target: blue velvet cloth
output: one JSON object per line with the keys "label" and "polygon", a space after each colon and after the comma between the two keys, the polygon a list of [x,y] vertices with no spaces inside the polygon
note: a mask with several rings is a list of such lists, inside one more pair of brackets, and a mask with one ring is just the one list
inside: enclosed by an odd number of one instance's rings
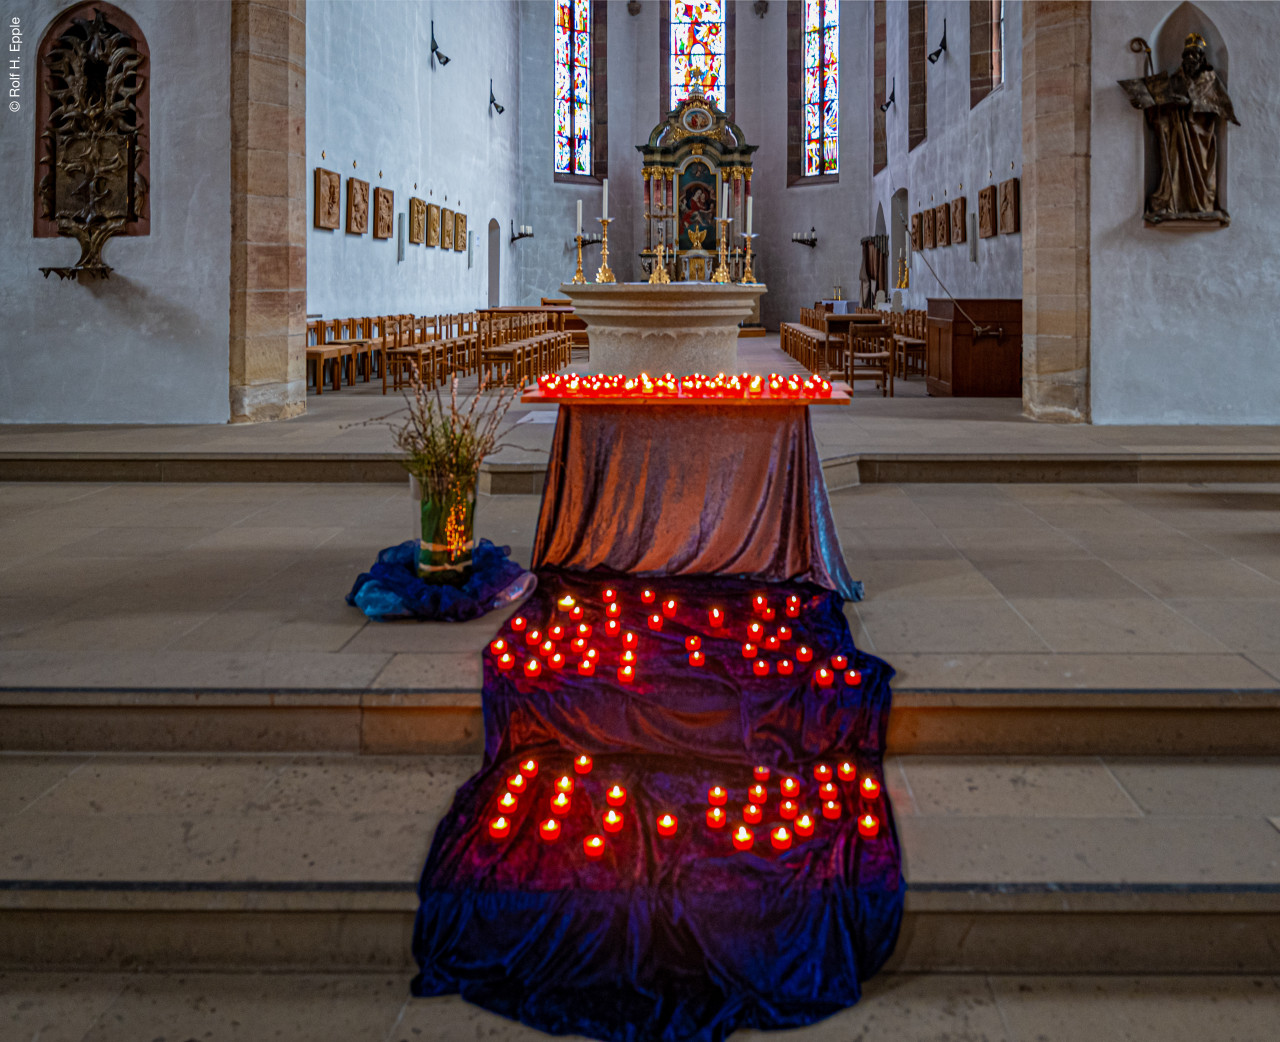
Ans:
{"label": "blue velvet cloth", "polygon": [[[527,678],[521,667],[502,671],[489,651],[484,662],[485,759],[482,771],[460,788],[435,837],[421,881],[413,950],[421,968],[413,986],[418,996],[450,993],[548,1032],[630,1042],[722,1039],[738,1027],[781,1028],[811,1023],[857,1001],[862,982],[882,965],[893,950],[902,913],[900,850],[881,770],[893,668],[854,647],[838,593],[815,585],[690,576],[657,579],[543,569],[536,594],[519,610],[532,630],[571,622],[557,602],[567,592],[585,606],[599,660],[594,677],[579,676],[573,654],[564,669]],[[742,651],[756,593],[764,593],[778,613],[766,633],[788,624],[794,632],[779,651],[758,651],[771,666],[768,676],[758,677]],[[779,779],[786,773],[801,782],[800,807],[816,818],[814,834],[781,853],[771,848],[770,833],[779,823]],[[838,821],[823,819],[813,765],[847,762],[882,782],[878,798],[862,799],[856,781],[838,782],[842,812]],[[625,685],[616,677],[623,642],[605,635],[601,591],[607,584],[618,591],[622,628],[638,635],[635,681]],[[487,831],[508,778],[531,756],[540,768],[512,813],[510,837],[493,840]],[[732,842],[757,764],[772,768],[752,851],[735,852]],[[577,782],[558,840],[539,838],[557,778],[566,773]],[[862,674],[861,683],[818,687],[814,672],[840,653]],[[603,831],[604,792],[615,783],[628,789],[621,832]],[[659,606],[640,603],[645,584],[679,604],[657,633],[645,621]],[[716,831],[706,825],[709,787],[726,787],[728,824]],[[813,649],[813,660],[782,676],[776,666],[802,643]],[[508,622],[500,634],[525,661],[534,652]],[[856,818],[870,811],[881,820],[878,836],[860,837]],[[684,638],[700,635],[706,665],[690,666]],[[589,861],[582,840],[593,833],[605,836],[604,857]],[[655,820],[667,812],[679,818],[675,837],[659,836]],[[801,618],[785,619],[782,602],[792,592],[802,599]],[[575,775],[572,760],[583,751],[595,759],[590,775]],[[725,609],[727,628],[710,629],[709,608]]]}
{"label": "blue velvet cloth", "polygon": [[478,541],[473,554],[473,571],[459,587],[425,581],[417,576],[418,540],[412,540],[382,550],[370,571],[360,575],[346,597],[347,603],[360,608],[368,617],[377,621],[402,618],[443,621],[465,621],[482,616],[504,601],[502,594],[525,573],[525,569],[510,559],[510,547],[499,547],[483,537]]}

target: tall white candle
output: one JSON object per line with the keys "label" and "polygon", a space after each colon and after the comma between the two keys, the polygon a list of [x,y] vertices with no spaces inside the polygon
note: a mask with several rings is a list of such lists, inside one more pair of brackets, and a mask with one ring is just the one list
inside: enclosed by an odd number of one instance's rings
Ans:
{"label": "tall white candle", "polygon": [[606,177],[603,182],[602,218],[608,219],[608,180]]}
{"label": "tall white candle", "polygon": [[752,234],[753,208],[753,197],[748,196],[747,200],[746,219],[746,233],[748,237]]}
{"label": "tall white candle", "polygon": [[721,219],[728,219],[729,215],[729,186],[727,182],[723,185],[721,213]]}
{"label": "tall white candle", "polygon": [[582,236],[582,201],[580,198],[577,202],[577,235]]}

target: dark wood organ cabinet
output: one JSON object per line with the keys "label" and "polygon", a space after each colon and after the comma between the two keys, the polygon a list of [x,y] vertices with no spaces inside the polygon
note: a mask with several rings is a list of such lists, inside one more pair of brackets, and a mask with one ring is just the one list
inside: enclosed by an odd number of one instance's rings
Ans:
{"label": "dark wood organ cabinet", "polygon": [[[1021,397],[1022,303],[1021,299],[966,299],[957,301],[930,298],[928,302],[926,330],[926,376],[928,393],[933,396],[980,397]],[[974,336],[974,322],[980,327],[980,335]]]}

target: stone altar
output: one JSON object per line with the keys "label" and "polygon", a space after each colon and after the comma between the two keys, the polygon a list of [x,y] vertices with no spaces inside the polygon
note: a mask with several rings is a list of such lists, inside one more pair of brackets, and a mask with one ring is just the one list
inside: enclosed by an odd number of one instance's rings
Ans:
{"label": "stone altar", "polygon": [[667,284],[631,283],[561,285],[562,295],[572,298],[575,316],[585,321],[590,350],[588,372],[634,375],[644,371],[652,375],[702,373],[707,375],[738,372],[737,351],[739,324],[751,315],[767,287],[763,284],[723,284],[674,282]]}

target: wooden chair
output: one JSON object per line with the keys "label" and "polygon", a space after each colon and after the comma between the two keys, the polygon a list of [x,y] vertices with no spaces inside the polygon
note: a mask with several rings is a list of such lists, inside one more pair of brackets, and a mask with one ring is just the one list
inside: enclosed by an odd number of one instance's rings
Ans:
{"label": "wooden chair", "polygon": [[851,329],[844,367],[845,377],[851,388],[856,390],[856,381],[867,380],[875,382],[884,397],[894,397],[895,345],[893,330],[889,323],[876,326],[865,326]]}

